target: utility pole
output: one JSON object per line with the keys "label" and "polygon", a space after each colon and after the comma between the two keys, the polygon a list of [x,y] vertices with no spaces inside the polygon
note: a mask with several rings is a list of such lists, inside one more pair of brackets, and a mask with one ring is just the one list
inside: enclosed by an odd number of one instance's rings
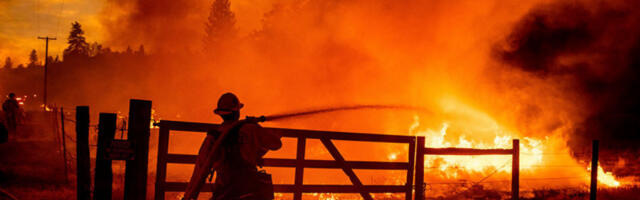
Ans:
{"label": "utility pole", "polygon": [[42,39],[45,40],[45,54],[44,73],[44,89],[43,102],[44,108],[46,111],[47,105],[47,77],[48,59],[48,48],[49,40],[56,40],[56,38],[44,37],[38,37],[38,39]]}

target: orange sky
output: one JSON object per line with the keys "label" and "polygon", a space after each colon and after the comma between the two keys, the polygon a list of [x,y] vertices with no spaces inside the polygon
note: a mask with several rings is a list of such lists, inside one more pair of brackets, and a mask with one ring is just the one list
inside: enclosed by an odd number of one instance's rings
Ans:
{"label": "orange sky", "polygon": [[[18,63],[27,63],[28,55],[32,49],[36,49],[40,60],[44,55],[44,41],[35,39],[39,36],[57,37],[57,40],[50,42],[50,55],[61,55],[66,45],[66,40],[72,21],[78,21],[82,25],[88,42],[104,43],[106,35],[104,22],[119,15],[121,11],[112,7],[108,0],[0,0],[0,58],[3,66],[6,56],[12,57],[15,67]],[[260,27],[260,21],[264,13],[269,10],[274,2],[288,2],[292,0],[264,1],[257,1],[246,0],[242,1],[232,1],[231,8],[236,13],[237,27],[242,35]],[[201,1],[203,10],[208,10],[210,1]],[[115,45],[117,49],[126,48]],[[129,44],[136,47],[141,44]]]}
{"label": "orange sky", "polygon": [[36,39],[39,36],[44,36],[55,37],[58,39],[50,42],[50,55],[61,55],[62,51],[66,45],[66,40],[71,22],[76,21],[82,23],[86,36],[89,41],[100,41],[102,37],[100,33],[102,27],[99,22],[97,13],[102,7],[102,1],[84,0],[4,0],[0,2],[0,58],[3,64],[6,57],[9,56],[14,60],[15,65],[27,62],[27,56],[32,49],[36,50],[40,59],[44,56],[44,41]]}

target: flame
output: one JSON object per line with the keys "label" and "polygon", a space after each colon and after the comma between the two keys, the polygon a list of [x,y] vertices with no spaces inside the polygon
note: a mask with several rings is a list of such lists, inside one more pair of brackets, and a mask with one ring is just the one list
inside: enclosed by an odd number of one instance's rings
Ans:
{"label": "flame", "polygon": [[41,104],[40,106],[42,109],[43,107],[45,111],[51,111],[52,109],[47,105]]}
{"label": "flame", "polygon": [[[423,128],[419,116],[415,114],[409,128],[410,135],[425,137],[425,147],[440,148],[448,147],[486,149],[512,149],[512,139],[520,138],[520,166],[521,182],[525,182],[530,186],[538,183],[537,187],[548,187],[552,185],[560,187],[570,184],[578,186],[584,185],[590,182],[589,168],[585,170],[584,165],[572,158],[566,145],[566,140],[560,133],[550,133],[543,138],[525,137],[501,125],[487,114],[456,101],[448,100],[443,102],[443,108],[451,113],[456,113],[464,117],[452,115],[451,120],[441,122],[434,128]],[[500,174],[508,182],[511,171],[511,156],[507,155],[457,156],[442,156],[426,155],[424,163],[425,167],[425,179],[439,179],[459,181],[477,180],[482,181],[496,173]],[[618,180],[609,172],[605,172],[599,165],[598,170],[598,182],[606,187],[618,187],[625,184]],[[391,151],[388,155],[388,160],[395,160],[400,151]]]}
{"label": "flame", "polygon": [[[419,117],[414,115],[414,121],[412,125],[413,131],[409,133],[418,136],[425,136],[425,147],[440,148],[448,147],[465,148],[492,149],[508,149],[512,148],[512,141],[513,137],[509,135],[495,135],[491,143],[485,143],[473,141],[467,138],[466,135],[460,135],[455,142],[450,142],[451,140],[447,135],[447,131],[450,125],[445,121],[439,131],[435,131],[429,130],[416,132],[414,127],[419,126]],[[481,172],[490,168],[496,169],[499,171],[510,172],[512,168],[504,167],[504,162],[494,162],[497,160],[503,160],[507,156],[495,155],[490,155],[486,156],[427,156],[425,159],[425,166],[437,166],[441,170],[446,170],[450,168],[463,168],[468,171],[472,171]],[[542,141],[534,138],[524,137],[520,145],[521,157],[521,169],[528,169],[537,164],[542,163]]]}
{"label": "flame", "polygon": [[152,129],[156,129],[160,127],[155,125],[157,124],[156,123],[160,121],[161,119],[156,112],[155,109],[152,108],[151,110],[151,114],[150,127]]}
{"label": "flame", "polygon": [[599,183],[602,184],[603,184],[609,187],[617,187],[621,186],[621,183],[618,181],[616,179],[611,172],[604,172],[603,168],[599,165],[598,164],[597,178]]}

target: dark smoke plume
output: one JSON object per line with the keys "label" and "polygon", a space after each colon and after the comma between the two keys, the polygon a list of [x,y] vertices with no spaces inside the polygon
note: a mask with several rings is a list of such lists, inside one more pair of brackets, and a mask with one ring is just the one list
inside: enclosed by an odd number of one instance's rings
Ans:
{"label": "dark smoke plume", "polygon": [[576,127],[569,137],[568,144],[574,152],[590,151],[592,139],[601,139],[601,148],[610,152],[637,151],[640,147],[640,76],[640,6],[640,2],[636,1],[621,2],[585,1],[578,3],[571,1],[539,6],[533,9],[518,22],[508,37],[505,45],[497,47],[494,55],[507,66],[524,71],[544,80],[555,81],[557,86],[569,88],[566,92],[579,96],[587,113],[580,121],[576,122]]}

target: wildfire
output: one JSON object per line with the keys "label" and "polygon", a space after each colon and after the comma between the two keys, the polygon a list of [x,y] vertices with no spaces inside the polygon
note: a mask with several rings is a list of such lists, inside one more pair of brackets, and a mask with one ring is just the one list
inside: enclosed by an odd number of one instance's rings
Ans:
{"label": "wildfire", "polygon": [[[548,187],[549,182],[562,186],[568,184],[573,184],[577,186],[588,184],[590,180],[589,170],[570,156],[565,140],[560,134],[551,134],[542,138],[524,137],[501,126],[494,120],[486,114],[457,102],[447,101],[442,105],[447,111],[474,117],[460,117],[466,119],[462,122],[453,120],[441,122],[437,129],[421,128],[420,117],[416,115],[409,129],[410,134],[425,137],[425,147],[440,148],[448,147],[486,149],[512,149],[512,139],[520,138],[520,160],[521,182],[526,182],[530,185],[537,184],[541,187]],[[506,173],[511,173],[511,156],[505,155],[459,156],[439,156],[427,155],[424,162],[427,178],[453,181],[484,180],[496,173],[502,173],[502,179],[509,179]],[[607,187],[616,187],[624,185],[609,172],[604,172],[603,168],[598,166],[598,182]],[[389,161],[397,158],[398,152],[392,151],[388,155]]]}
{"label": "wildfire", "polygon": [[[599,165],[598,166],[597,173],[598,178],[598,182],[601,184],[603,184],[610,187],[617,187],[621,185],[622,184],[618,181],[616,179],[611,172],[604,172],[603,168]],[[590,167],[586,169],[589,171],[590,171]]]}
{"label": "wildfire", "polygon": [[[493,139],[492,143],[475,142],[467,139],[465,135],[460,135],[455,142],[449,142],[447,135],[449,124],[445,122],[439,131],[425,130],[427,131],[417,131],[416,129],[420,124],[418,116],[414,116],[413,128],[409,133],[419,136],[424,136],[426,141],[425,147],[441,148],[448,147],[467,148],[490,149],[507,149],[511,148],[513,136],[507,135],[496,135]],[[512,168],[504,166],[504,161],[500,162],[495,161],[505,160],[506,156],[500,156],[490,155],[488,156],[427,156],[425,159],[425,166],[435,166],[441,170],[446,170],[451,168],[462,169],[469,171],[481,172],[487,169],[496,169],[497,171],[510,172]],[[520,145],[521,157],[521,169],[528,169],[542,162],[542,140],[525,137]]]}

